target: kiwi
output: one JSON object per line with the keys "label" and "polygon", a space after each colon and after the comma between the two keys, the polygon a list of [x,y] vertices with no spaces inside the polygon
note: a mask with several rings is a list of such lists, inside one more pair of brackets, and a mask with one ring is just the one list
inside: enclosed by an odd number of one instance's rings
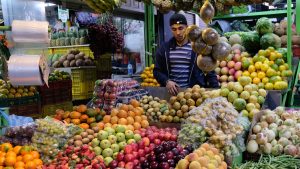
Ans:
{"label": "kiwi", "polygon": [[81,140],[76,140],[74,143],[75,146],[78,147],[82,146],[83,144]]}
{"label": "kiwi", "polygon": [[82,132],[81,134],[82,138],[86,138],[88,135],[88,133],[86,132]]}
{"label": "kiwi", "polygon": [[87,137],[91,142],[94,138],[94,136],[92,135],[88,135]]}
{"label": "kiwi", "polygon": [[90,59],[85,59],[84,62],[86,66],[91,66],[92,64],[92,60]]}
{"label": "kiwi", "polygon": [[94,133],[98,134],[97,133],[99,132],[100,128],[96,126],[91,129],[95,132]]}
{"label": "kiwi", "polygon": [[60,57],[59,60],[59,61],[62,65],[64,61],[67,60],[67,55],[64,55]]}

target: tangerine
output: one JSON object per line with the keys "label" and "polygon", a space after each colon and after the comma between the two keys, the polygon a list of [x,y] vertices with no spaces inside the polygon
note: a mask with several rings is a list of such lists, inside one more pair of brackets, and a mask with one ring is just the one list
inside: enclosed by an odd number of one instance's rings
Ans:
{"label": "tangerine", "polygon": [[118,112],[119,113],[118,109],[114,108],[111,110],[111,116],[114,117],[112,116],[117,116]]}
{"label": "tangerine", "polygon": [[34,159],[33,162],[37,165],[35,166],[39,166],[43,165],[43,161],[40,159]]}
{"label": "tangerine", "polygon": [[78,107],[77,105],[77,110],[79,113],[83,113],[87,111],[87,106],[85,105],[79,105]]}
{"label": "tangerine", "polygon": [[136,116],[134,117],[135,121],[136,122],[140,123],[142,121],[142,117],[140,116]]}
{"label": "tangerine", "polygon": [[16,162],[17,161],[15,156],[7,156],[5,159],[5,165],[8,166],[14,166]]}
{"label": "tangerine", "polygon": [[119,109],[122,110],[126,111],[126,113],[129,109],[128,105],[124,104],[122,104]]}
{"label": "tangerine", "polygon": [[23,162],[27,162],[26,163],[33,160],[34,159],[32,155],[29,153],[30,154],[25,154],[23,157]]}
{"label": "tangerine", "polygon": [[134,131],[134,126],[132,125],[128,125],[126,126],[128,130]]}
{"label": "tangerine", "polygon": [[125,118],[121,118],[118,120],[118,124],[127,125],[127,120]]}
{"label": "tangerine", "polygon": [[39,159],[40,157],[40,155],[38,151],[31,151],[30,153],[33,157],[35,159]]}
{"label": "tangerine", "polygon": [[109,123],[111,119],[111,116],[109,115],[105,115],[103,118],[103,122],[105,123]]}
{"label": "tangerine", "polygon": [[89,117],[88,115],[84,114],[80,116],[80,121],[82,122],[86,122]]}
{"label": "tangerine", "polygon": [[127,111],[123,110],[120,110],[118,114],[118,117],[121,118],[127,118]]}
{"label": "tangerine", "polygon": [[141,115],[142,120],[147,120],[147,116],[143,115]]}
{"label": "tangerine", "polygon": [[15,168],[22,167],[24,168],[25,167],[25,163],[22,161],[17,161],[14,166]]}
{"label": "tangerine", "polygon": [[25,168],[28,169],[36,169],[37,166],[36,165],[34,161],[28,161],[27,163],[26,161]]}
{"label": "tangerine", "polygon": [[128,124],[133,124],[135,122],[133,117],[130,116],[126,118]]}
{"label": "tangerine", "polygon": [[19,156],[18,155],[16,159],[18,160],[16,161],[22,161],[23,159],[24,158],[20,155]]}
{"label": "tangerine", "polygon": [[21,149],[22,149],[22,146],[15,146],[13,149],[14,152],[18,155],[19,154]]}
{"label": "tangerine", "polygon": [[141,128],[141,124],[137,122],[133,122],[135,123],[133,125],[135,130],[139,130]]}
{"label": "tangerine", "polygon": [[132,105],[128,105],[128,111],[132,111],[134,108]]}
{"label": "tangerine", "polygon": [[136,108],[137,106],[138,108],[140,104],[139,101],[138,101],[135,99],[131,99],[130,102],[131,105]]}
{"label": "tangerine", "polygon": [[118,123],[118,119],[119,119],[117,116],[113,116],[110,121],[111,124],[117,124]]}
{"label": "tangerine", "polygon": [[149,127],[149,122],[146,120],[142,120],[141,125],[144,129],[145,128]]}
{"label": "tangerine", "polygon": [[8,143],[3,143],[1,146],[1,151],[6,152],[12,149],[13,149],[13,148],[12,144]]}
{"label": "tangerine", "polygon": [[128,114],[128,116],[133,117],[135,117],[135,112],[133,111],[129,111]]}

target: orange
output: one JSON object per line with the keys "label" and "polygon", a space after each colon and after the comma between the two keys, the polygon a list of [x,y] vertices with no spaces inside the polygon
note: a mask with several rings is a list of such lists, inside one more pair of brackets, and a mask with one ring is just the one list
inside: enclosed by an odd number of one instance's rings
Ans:
{"label": "orange", "polygon": [[81,115],[81,113],[76,111],[72,111],[70,114],[70,118],[75,119],[79,119]]}
{"label": "orange", "polygon": [[111,116],[109,115],[105,115],[103,118],[103,122],[105,123],[109,123],[111,119]]}
{"label": "orange", "polygon": [[79,123],[79,127],[81,127],[83,129],[89,129],[89,124],[85,123],[81,123],[80,125]]}
{"label": "orange", "polygon": [[118,112],[119,112],[118,109],[114,108],[111,110],[111,116],[114,117],[112,116],[117,116]]}
{"label": "orange", "polygon": [[7,156],[5,159],[5,165],[8,166],[14,166],[16,162],[16,157],[12,156]]}
{"label": "orange", "polygon": [[127,125],[127,120],[125,118],[121,118],[118,120],[118,124]]}
{"label": "orange", "polygon": [[120,110],[118,114],[118,117],[121,118],[127,118],[127,112],[124,110]]}
{"label": "orange", "polygon": [[21,156],[17,156],[16,160],[17,158],[17,161],[22,161],[23,159],[24,158],[20,155]]}
{"label": "orange", "polygon": [[134,108],[132,105],[128,105],[128,111],[132,111]]}
{"label": "orange", "polygon": [[15,146],[13,149],[14,152],[18,155],[19,154],[22,147],[23,146]]}
{"label": "orange", "polygon": [[13,151],[9,151],[6,153],[6,157],[11,156],[17,157],[15,156],[17,156],[15,152]]}
{"label": "orange", "polygon": [[119,109],[122,110],[126,111],[126,113],[129,109],[128,105],[124,104],[122,104]]}
{"label": "orange", "polygon": [[140,123],[142,121],[142,117],[140,116],[136,116],[134,117],[135,121],[136,122]]}
{"label": "orange", "polygon": [[96,122],[96,119],[93,117],[91,117],[87,119],[87,123],[90,124]]}
{"label": "orange", "polygon": [[87,106],[85,105],[79,105],[78,107],[77,105],[77,110],[79,113],[83,113],[87,111]]}
{"label": "orange", "polygon": [[0,157],[5,157],[6,153],[1,151],[0,152]]}
{"label": "orange", "polygon": [[135,112],[133,111],[129,111],[128,114],[128,116],[135,117]]}
{"label": "orange", "polygon": [[72,119],[71,122],[76,125],[79,125],[80,123],[80,119]]}
{"label": "orange", "polygon": [[101,131],[104,127],[104,123],[103,122],[99,122],[97,126],[98,126]]}
{"label": "orange", "polygon": [[23,157],[23,162],[27,162],[26,163],[33,160],[34,159],[32,155],[30,154],[25,154]]}
{"label": "orange", "polygon": [[130,102],[131,105],[136,108],[137,106],[138,108],[140,104],[139,101],[138,101],[135,99],[131,99]]}
{"label": "orange", "polygon": [[25,167],[27,169],[36,169],[37,166],[36,166],[35,162],[31,161],[27,161],[29,162],[26,162]]}
{"label": "orange", "polygon": [[134,131],[134,127],[132,125],[128,125],[126,126],[128,130]]}
{"label": "orange", "polygon": [[34,159],[39,159],[40,157],[40,155],[38,151],[31,151],[30,153]]}
{"label": "orange", "polygon": [[8,143],[4,143],[2,144],[1,145],[1,151],[6,152],[12,149],[13,149],[13,148],[12,144]]}
{"label": "orange", "polygon": [[86,122],[86,120],[90,117],[88,115],[84,114],[80,116],[80,121],[82,122]]}
{"label": "orange", "polygon": [[21,161],[17,161],[14,166],[15,168],[19,167],[23,167],[24,168],[25,167],[25,163]]}
{"label": "orange", "polygon": [[112,116],[114,117],[111,117],[110,123],[113,124],[117,124],[119,119],[117,116]]}
{"label": "orange", "polygon": [[5,161],[5,157],[0,157],[0,166],[3,166]]}
{"label": "orange", "polygon": [[107,127],[111,127],[113,125],[110,123],[106,123],[104,126],[104,128]]}
{"label": "orange", "polygon": [[127,119],[127,123],[132,125],[134,122],[134,118],[129,116],[130,117],[125,118]]}
{"label": "orange", "polygon": [[136,115],[140,116],[140,114],[141,116],[144,112],[143,108],[139,107],[137,107],[135,111],[134,111]]}
{"label": "orange", "polygon": [[35,166],[39,166],[43,165],[43,161],[40,159],[34,159],[33,162],[37,165]]}
{"label": "orange", "polygon": [[141,128],[141,124],[137,122],[133,122],[135,123],[133,125],[135,130],[139,130]]}
{"label": "orange", "polygon": [[23,167],[16,167],[13,169],[26,169]]}
{"label": "orange", "polygon": [[257,84],[261,82],[259,78],[258,77],[254,77],[256,78],[253,78],[252,82],[255,84]]}
{"label": "orange", "polygon": [[147,120],[147,116],[143,115],[141,115],[142,120]]}
{"label": "orange", "polygon": [[146,120],[142,120],[141,125],[144,129],[145,128],[149,127],[149,122]]}

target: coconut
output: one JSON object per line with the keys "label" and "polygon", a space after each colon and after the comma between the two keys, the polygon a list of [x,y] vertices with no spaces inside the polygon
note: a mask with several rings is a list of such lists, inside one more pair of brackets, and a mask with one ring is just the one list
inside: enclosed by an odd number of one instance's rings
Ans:
{"label": "coconut", "polygon": [[228,43],[224,42],[221,42],[217,43],[217,44],[213,46],[212,57],[217,60],[223,60],[229,55],[231,51],[231,47]]}
{"label": "coconut", "polygon": [[204,42],[208,45],[214,45],[218,43],[219,36],[217,31],[215,29],[209,28],[207,28],[203,30],[202,33],[202,38]]}
{"label": "coconut", "polygon": [[197,60],[197,65],[199,68],[200,69],[205,72],[213,71],[217,66],[217,61],[212,58],[213,57],[207,56],[198,55]]}
{"label": "coconut", "polygon": [[201,34],[201,30],[198,26],[194,25],[189,26],[186,30],[186,35],[189,40],[193,42],[194,42],[199,38]]}
{"label": "coconut", "polygon": [[215,12],[214,8],[211,3],[207,0],[206,0],[204,4],[202,6],[200,10],[200,16],[203,21],[207,24],[212,20],[215,14]]}
{"label": "coconut", "polygon": [[194,42],[191,42],[191,45],[194,52],[200,54],[204,51],[205,51],[207,46],[205,42],[204,43],[200,37]]}

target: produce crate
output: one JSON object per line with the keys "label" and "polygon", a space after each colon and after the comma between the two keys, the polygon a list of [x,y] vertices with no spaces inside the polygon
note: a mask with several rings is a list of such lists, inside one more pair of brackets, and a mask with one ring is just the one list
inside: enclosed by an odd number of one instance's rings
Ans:
{"label": "produce crate", "polygon": [[31,117],[36,118],[40,117],[42,112],[41,109],[41,103],[40,101],[36,101],[38,102],[27,104],[22,105],[18,105],[10,106],[9,109],[9,114],[13,114],[21,116],[27,116]]}
{"label": "produce crate", "polygon": [[179,130],[181,129],[181,123],[174,123],[160,122],[150,122],[150,126],[156,126],[158,128],[167,128],[167,127],[171,128],[175,128]]}
{"label": "produce crate", "polygon": [[39,101],[40,100],[40,96],[38,93],[33,96],[22,97],[18,98],[0,98],[0,107],[8,107],[21,105],[25,105],[35,103]]}
{"label": "produce crate", "polygon": [[85,55],[90,56],[92,58],[94,58],[93,52],[90,50],[89,45],[75,45],[73,46],[63,46],[49,47],[48,50],[49,54],[65,54],[69,51],[67,50],[73,49],[77,49],[81,52],[85,53]]}
{"label": "produce crate", "polygon": [[39,87],[39,90],[41,95],[41,99],[42,105],[46,105],[60,103],[67,101],[72,101],[72,81],[70,80],[61,80],[63,81],[58,81],[49,83],[49,88],[45,85],[41,87]]}
{"label": "produce crate", "polygon": [[60,103],[49,105],[44,105],[42,108],[42,114],[45,118],[45,116],[49,116],[54,115],[57,109],[62,109],[66,111],[71,111],[73,107],[72,101],[68,101],[66,102]]}
{"label": "produce crate", "polygon": [[111,55],[113,54],[107,53],[109,54],[105,54],[96,59],[95,62],[96,67],[97,71],[97,79],[107,79],[111,78],[112,70],[112,64]]}
{"label": "produce crate", "polygon": [[73,100],[81,100],[85,99],[92,98],[94,89],[95,81],[97,80],[96,75],[96,68],[94,67],[85,67],[87,68],[81,67],[83,68],[75,68],[71,70],[72,80],[72,92]]}

